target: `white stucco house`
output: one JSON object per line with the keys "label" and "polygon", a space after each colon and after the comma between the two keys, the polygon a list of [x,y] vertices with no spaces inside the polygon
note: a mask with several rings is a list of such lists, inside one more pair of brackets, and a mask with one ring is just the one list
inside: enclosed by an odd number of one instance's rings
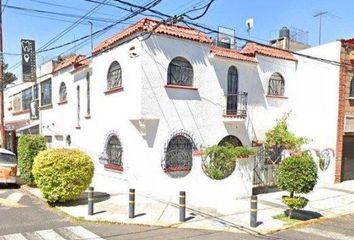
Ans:
{"label": "white stucco house", "polygon": [[[100,191],[111,193],[126,192],[129,187],[134,187],[138,191],[162,199],[177,199],[178,191],[185,190],[188,194],[188,202],[194,206],[212,208],[222,211],[235,199],[250,196],[252,192],[254,160],[250,159],[238,162],[234,174],[223,180],[212,180],[203,173],[200,149],[229,140],[232,144],[247,146],[264,141],[266,133],[284,113],[292,112],[288,122],[292,131],[311,140],[307,147],[315,154],[329,148],[334,154],[326,169],[320,173],[320,186],[334,183],[335,169],[334,153],[336,152],[339,79],[339,67],[304,56],[295,55],[286,51],[252,43],[247,43],[241,51],[214,46],[212,39],[200,31],[177,25],[159,25],[151,35],[148,31],[154,28],[158,22],[151,19],[143,19],[99,44],[93,51],[90,59],[77,55],[53,62],[41,67],[37,84],[29,83],[7,88],[5,97],[7,109],[5,116],[8,131],[13,133],[36,132],[47,137],[49,147],[73,147],[80,148],[91,156],[96,166],[93,184]],[[341,42],[334,42],[298,52],[304,54],[339,61]],[[38,119],[29,120],[30,102],[38,98],[39,108]]]}

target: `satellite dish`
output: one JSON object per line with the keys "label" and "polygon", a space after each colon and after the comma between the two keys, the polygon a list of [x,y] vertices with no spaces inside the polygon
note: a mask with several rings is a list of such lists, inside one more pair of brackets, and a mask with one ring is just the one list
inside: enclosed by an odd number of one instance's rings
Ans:
{"label": "satellite dish", "polygon": [[245,24],[247,28],[248,33],[254,26],[254,19],[252,18],[250,18],[246,20]]}

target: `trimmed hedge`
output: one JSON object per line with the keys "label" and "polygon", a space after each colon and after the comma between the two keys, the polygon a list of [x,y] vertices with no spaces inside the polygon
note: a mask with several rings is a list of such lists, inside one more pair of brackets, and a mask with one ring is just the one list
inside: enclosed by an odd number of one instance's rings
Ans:
{"label": "trimmed hedge", "polygon": [[292,211],[304,208],[308,204],[308,199],[300,196],[294,196],[294,193],[301,194],[305,194],[311,192],[315,186],[317,182],[318,175],[317,171],[317,167],[311,156],[307,154],[303,154],[296,156],[290,157],[283,160],[277,170],[276,174],[278,187],[282,190],[290,191],[290,196],[283,196],[282,201],[288,206],[290,210],[289,215],[290,219],[292,216]]}
{"label": "trimmed hedge", "polygon": [[50,203],[63,202],[75,200],[79,198],[83,192],[87,189],[91,182],[94,171],[94,165],[90,157],[85,153],[79,150],[73,149],[52,149],[40,152],[34,160],[33,171],[35,182],[40,189],[45,199]]}
{"label": "trimmed hedge", "polygon": [[282,202],[288,206],[290,210],[296,210],[305,208],[309,200],[307,198],[303,197],[293,197],[283,196],[282,198]]}
{"label": "trimmed hedge", "polygon": [[307,154],[302,154],[302,155],[290,157],[283,160],[277,170],[276,174],[278,187],[282,190],[290,192],[290,197],[293,197],[293,193],[304,194],[311,192],[316,185],[318,176],[317,171],[317,167],[311,156]]}
{"label": "trimmed hedge", "polygon": [[39,135],[23,135],[19,138],[18,147],[18,164],[21,175],[21,177],[27,184],[32,185],[34,184],[34,178],[32,174],[32,169],[33,161],[36,155],[41,151],[46,150],[46,141],[44,137]]}

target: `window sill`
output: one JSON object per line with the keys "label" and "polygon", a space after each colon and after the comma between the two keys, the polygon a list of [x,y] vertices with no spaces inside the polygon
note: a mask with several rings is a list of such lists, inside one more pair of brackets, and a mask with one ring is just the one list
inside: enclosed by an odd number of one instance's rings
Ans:
{"label": "window sill", "polygon": [[347,99],[352,101],[353,99],[354,101],[354,97],[348,97]]}
{"label": "window sill", "polygon": [[288,99],[288,97],[279,95],[266,95],[267,98],[282,99]]}
{"label": "window sill", "polygon": [[63,105],[68,103],[68,101],[66,100],[64,101],[59,102],[56,104],[60,105]]}
{"label": "window sill", "polygon": [[179,89],[194,90],[194,91],[198,90],[198,88],[190,86],[176,85],[169,84],[164,86],[166,87],[164,88]]}
{"label": "window sill", "polygon": [[109,163],[108,163],[104,165],[104,168],[110,170],[118,171],[119,172],[123,172],[123,166],[121,165]]}
{"label": "window sill", "polygon": [[39,107],[40,110],[44,110],[49,109],[53,107],[52,104],[49,104],[45,105]]}
{"label": "window sill", "polygon": [[179,166],[175,167],[169,167],[164,169],[165,174],[166,173],[177,172],[187,172],[191,171],[192,167],[190,166]]}
{"label": "window sill", "polygon": [[91,119],[91,115],[85,115],[84,118],[87,119]]}
{"label": "window sill", "polygon": [[203,150],[195,150],[192,152],[192,156],[199,157],[197,156],[202,156],[203,154]]}
{"label": "window sill", "polygon": [[29,113],[31,111],[28,109],[26,110],[25,110],[14,112],[13,111],[12,115],[15,115],[13,116],[18,115]]}
{"label": "window sill", "polygon": [[236,114],[232,114],[228,113],[230,114],[223,114],[223,118],[236,118],[245,119],[247,116],[247,114],[240,114],[234,113]]}
{"label": "window sill", "polygon": [[110,89],[104,92],[105,95],[113,94],[114,93],[123,91],[125,89],[122,87],[118,87],[116,88]]}

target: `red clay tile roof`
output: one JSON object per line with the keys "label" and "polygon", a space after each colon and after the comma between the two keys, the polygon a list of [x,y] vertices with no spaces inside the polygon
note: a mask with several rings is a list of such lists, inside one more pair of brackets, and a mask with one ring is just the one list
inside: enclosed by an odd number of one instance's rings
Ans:
{"label": "red clay tile roof", "polygon": [[277,58],[294,61],[297,61],[295,57],[289,52],[281,49],[277,49],[273,47],[268,47],[254,43],[247,43],[240,52],[242,54],[248,55],[253,57],[257,54],[260,54],[265,56]]}
{"label": "red clay tile roof", "polygon": [[70,66],[72,65],[76,68],[87,65],[89,64],[89,60],[84,56],[86,55],[74,55],[69,57],[68,57],[61,61],[57,63],[54,63],[53,69],[53,73]]}
{"label": "red clay tile roof", "polygon": [[95,47],[95,48],[92,52],[93,55],[97,54],[109,48],[115,44],[119,41],[132,35],[138,32],[146,32],[154,30],[154,33],[167,35],[179,38],[211,44],[212,40],[205,34],[195,29],[178,25],[162,24],[157,26],[159,23],[159,21],[147,18],[144,18],[129,27],[109,38],[105,40]]}
{"label": "red clay tile roof", "polygon": [[256,63],[257,62],[255,58],[245,55],[241,54],[239,51],[225,48],[214,46],[212,46],[211,49],[211,53],[217,56],[229,58],[238,60],[252,62]]}
{"label": "red clay tile roof", "polygon": [[354,44],[354,38],[350,38],[352,39],[347,39],[343,40],[343,42],[351,44]]}

